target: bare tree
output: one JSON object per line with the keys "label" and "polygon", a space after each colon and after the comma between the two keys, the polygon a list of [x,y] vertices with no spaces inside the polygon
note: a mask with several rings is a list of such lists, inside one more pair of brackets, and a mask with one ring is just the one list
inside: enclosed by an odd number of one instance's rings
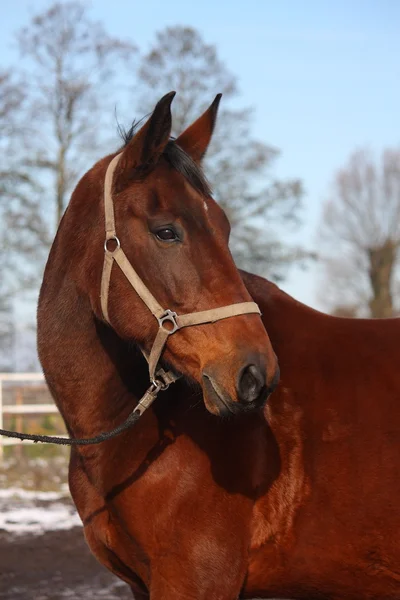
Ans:
{"label": "bare tree", "polygon": [[17,188],[22,193],[21,186],[28,184],[28,177],[20,168],[15,158],[15,151],[16,141],[21,131],[21,111],[25,98],[22,85],[16,81],[10,72],[0,71],[0,78],[0,209],[0,371],[10,371],[14,365],[14,354],[15,328],[12,295],[12,289],[8,275],[9,257],[4,243],[5,233],[5,226],[2,211],[7,202],[11,201]]}
{"label": "bare tree", "polygon": [[351,157],[347,165],[336,174],[330,199],[325,203],[322,218],[320,235],[324,250],[321,254],[321,262],[323,266],[325,279],[330,281],[329,302],[334,306],[357,307],[358,315],[368,315],[375,318],[390,317],[397,311],[398,300],[394,295],[398,283],[400,231],[400,149],[386,149],[382,154],[380,163],[373,158],[369,150],[357,150]]}
{"label": "bare tree", "polygon": [[3,145],[5,140],[8,140],[18,127],[18,113],[24,101],[24,94],[22,85],[15,80],[10,72],[4,70],[0,72],[0,140]]}
{"label": "bare tree", "polygon": [[10,234],[7,240],[9,247],[32,263],[42,264],[78,174],[96,157],[101,156],[104,134],[110,127],[104,127],[103,115],[108,114],[111,118],[116,103],[115,86],[122,78],[121,69],[123,65],[131,68],[136,49],[131,43],[123,42],[108,35],[102,25],[89,19],[84,2],[55,2],[44,12],[34,17],[29,26],[19,32],[18,41],[26,67],[26,84],[27,106],[24,121],[26,128],[23,147],[20,151],[19,160],[41,189],[40,193],[32,194],[27,198],[14,198],[14,202],[8,207],[5,216]]}
{"label": "bare tree", "polygon": [[158,98],[168,90],[177,90],[177,95],[174,104],[174,134],[177,135],[208,106],[217,93],[223,93],[223,102],[213,140],[205,161],[206,172],[214,189],[216,198],[226,211],[233,226],[232,231],[231,246],[236,259],[241,266],[277,279],[283,275],[286,266],[305,255],[295,249],[286,247],[277,237],[275,228],[291,222],[297,222],[302,188],[300,180],[278,181],[271,174],[271,167],[278,154],[277,150],[252,138],[251,129],[252,112],[247,108],[241,109],[233,108],[231,100],[237,95],[236,79],[218,57],[215,46],[206,44],[198,32],[194,28],[177,26],[168,28],[156,34],[156,40],[150,51],[142,58],[138,72],[139,110],[150,109]]}
{"label": "bare tree", "polygon": [[0,207],[5,205],[5,198],[13,194],[18,184],[27,183],[29,178],[26,169],[23,168],[19,161],[18,151],[23,139],[25,132],[25,128],[23,122],[23,109],[26,101],[26,97],[23,84],[19,81],[8,71],[0,70],[0,153],[1,157],[0,172],[0,194],[1,202]]}
{"label": "bare tree", "polygon": [[[0,178],[0,201],[1,269],[0,294],[3,298],[3,306],[8,296],[7,304],[17,288],[17,279],[26,283],[24,271],[25,264],[17,258],[16,253],[11,250],[18,246],[18,253],[32,257],[37,255],[41,250],[41,245],[37,244],[39,239],[42,243],[45,232],[42,228],[42,222],[38,208],[38,199],[44,191],[36,180],[33,171],[24,160],[21,148],[25,148],[31,132],[26,122],[26,109],[27,99],[25,91],[26,85],[14,77],[8,72],[2,71],[0,75],[0,151],[1,155]],[[49,239],[44,240],[48,248]],[[33,239],[31,233],[35,231]]]}
{"label": "bare tree", "polygon": [[5,295],[0,295],[0,372],[5,372],[12,371],[14,366],[15,329],[12,301],[10,297]]}
{"label": "bare tree", "polygon": [[41,272],[57,227],[67,203],[70,192],[79,175],[110,147],[105,143],[113,125],[116,132],[114,111],[122,91],[127,90],[126,74],[135,68],[136,48],[130,43],[109,36],[103,26],[89,18],[84,1],[54,2],[46,11],[33,17],[29,24],[17,34],[22,60],[14,71],[23,82],[22,87],[8,73],[0,74],[0,149],[2,161],[0,167],[0,230],[3,255],[7,257],[0,266],[2,272],[0,287],[4,289],[0,309],[0,318],[16,308],[20,327],[30,327],[34,313],[32,300],[37,293]]}

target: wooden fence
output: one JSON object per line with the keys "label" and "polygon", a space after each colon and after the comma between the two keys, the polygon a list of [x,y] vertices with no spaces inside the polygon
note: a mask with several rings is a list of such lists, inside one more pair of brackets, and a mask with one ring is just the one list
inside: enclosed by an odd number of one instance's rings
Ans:
{"label": "wooden fence", "polygon": [[[23,415],[43,415],[60,414],[52,399],[46,384],[42,373],[0,373],[0,428],[3,429],[4,419],[4,415],[11,415],[15,416],[15,430],[21,430]],[[23,442],[17,439],[0,436],[0,463],[3,459],[4,447],[6,446],[30,442],[27,440]],[[29,403],[24,403],[27,396],[30,401]]]}

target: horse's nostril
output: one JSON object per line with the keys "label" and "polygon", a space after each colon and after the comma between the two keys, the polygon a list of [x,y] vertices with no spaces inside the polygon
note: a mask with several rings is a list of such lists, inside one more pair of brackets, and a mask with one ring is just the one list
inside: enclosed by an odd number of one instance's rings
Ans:
{"label": "horse's nostril", "polygon": [[265,386],[265,376],[259,367],[253,364],[250,364],[243,368],[239,377],[238,388],[238,395],[241,401],[250,403],[253,402],[259,398],[260,394]]}

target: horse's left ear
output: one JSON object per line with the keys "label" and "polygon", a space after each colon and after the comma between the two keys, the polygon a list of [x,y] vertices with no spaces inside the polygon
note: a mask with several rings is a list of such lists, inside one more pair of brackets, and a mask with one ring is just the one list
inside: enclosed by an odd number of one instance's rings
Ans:
{"label": "horse's left ear", "polygon": [[209,108],[191,125],[176,139],[176,143],[196,162],[200,162],[204,156],[206,152],[211,139],[215,124],[218,108],[222,94],[218,94]]}
{"label": "horse's left ear", "polygon": [[130,178],[133,170],[139,167],[150,168],[155,164],[164,150],[170,138],[171,128],[171,104],[176,92],[170,92],[163,97],[157,104],[152,114],[148,120],[129,142],[123,151],[118,165],[116,178],[118,182],[118,187],[123,188],[126,183]]}

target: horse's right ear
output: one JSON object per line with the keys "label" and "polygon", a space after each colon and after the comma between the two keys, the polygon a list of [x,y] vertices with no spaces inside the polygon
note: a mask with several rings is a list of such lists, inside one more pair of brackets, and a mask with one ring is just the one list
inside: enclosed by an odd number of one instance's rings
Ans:
{"label": "horse's right ear", "polygon": [[212,104],[205,112],[176,139],[176,144],[180,146],[195,162],[200,163],[206,152],[212,136],[216,120],[218,109],[222,94],[217,94]]}
{"label": "horse's right ear", "polygon": [[118,165],[118,170],[116,175],[117,183],[117,187],[121,189],[129,180],[134,169],[138,167],[150,167],[155,165],[166,146],[170,138],[172,122],[171,113],[171,104],[176,92],[172,91],[161,98],[155,107],[151,116],[147,121],[128,143],[124,150]]}

